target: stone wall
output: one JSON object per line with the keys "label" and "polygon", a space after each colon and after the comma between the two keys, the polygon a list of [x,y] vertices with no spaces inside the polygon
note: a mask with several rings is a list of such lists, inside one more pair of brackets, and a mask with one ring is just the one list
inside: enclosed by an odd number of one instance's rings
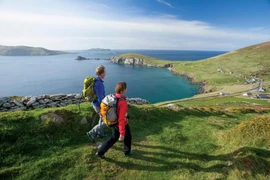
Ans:
{"label": "stone wall", "polygon": [[[61,107],[64,106],[71,104],[77,104],[81,102],[85,102],[85,101],[80,94],[56,94],[52,95],[46,95],[34,96],[14,97],[0,97],[0,112],[23,110],[41,108]],[[135,105],[150,104],[147,100],[139,98],[127,98],[128,105],[129,104],[137,104]]]}

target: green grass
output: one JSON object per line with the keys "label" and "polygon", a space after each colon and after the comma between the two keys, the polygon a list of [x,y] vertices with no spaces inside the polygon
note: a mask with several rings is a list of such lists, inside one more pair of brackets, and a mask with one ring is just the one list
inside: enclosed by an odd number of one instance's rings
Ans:
{"label": "green grass", "polygon": [[[270,138],[254,131],[252,141],[242,138],[247,134],[241,134],[245,127],[249,130],[256,119],[262,119],[260,125],[264,123],[265,133],[269,124],[270,113],[267,104],[261,104],[259,108],[265,108],[258,113],[258,106],[253,106],[246,108],[234,110],[233,106],[231,110],[221,107],[212,100],[205,108],[203,103],[195,107],[191,102],[182,105],[183,107],[179,112],[152,105],[136,106],[129,106],[130,123],[133,139],[132,148],[136,154],[127,158],[123,156],[122,147],[122,142],[118,142],[105,154],[107,159],[103,160],[93,156],[97,150],[85,134],[91,127],[91,120],[94,113],[90,105],[84,102],[81,106],[82,111],[80,114],[76,105],[71,105],[61,108],[4,113],[0,113],[0,179],[150,179],[259,179],[270,179]],[[48,112],[54,112],[62,116],[65,120],[64,125],[57,125],[49,121],[41,122],[40,116]],[[86,115],[89,125],[80,125],[79,122]],[[105,132],[110,133],[110,127]],[[102,138],[97,141],[104,141]],[[198,101],[193,104],[198,105]],[[239,142],[241,138],[245,140]]]}

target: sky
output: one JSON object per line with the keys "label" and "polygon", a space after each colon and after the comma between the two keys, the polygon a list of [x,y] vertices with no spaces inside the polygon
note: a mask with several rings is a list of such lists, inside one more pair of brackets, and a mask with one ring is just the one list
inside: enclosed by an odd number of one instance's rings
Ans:
{"label": "sky", "polygon": [[270,41],[270,0],[155,0],[55,0],[0,0],[0,45],[6,45],[10,46],[23,45],[59,50],[81,50],[93,48],[126,49],[153,49],[188,50],[220,50],[229,51],[255,44]]}

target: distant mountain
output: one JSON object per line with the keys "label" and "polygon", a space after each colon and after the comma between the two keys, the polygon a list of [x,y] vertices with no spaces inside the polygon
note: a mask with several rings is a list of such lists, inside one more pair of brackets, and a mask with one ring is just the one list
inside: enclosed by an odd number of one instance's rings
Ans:
{"label": "distant mountain", "polygon": [[38,47],[19,46],[4,46],[0,45],[0,55],[5,56],[46,56],[53,55],[68,54],[68,52],[60,51],[49,50],[44,48]]}
{"label": "distant mountain", "polygon": [[96,48],[92,48],[87,51],[112,51],[110,49]]}

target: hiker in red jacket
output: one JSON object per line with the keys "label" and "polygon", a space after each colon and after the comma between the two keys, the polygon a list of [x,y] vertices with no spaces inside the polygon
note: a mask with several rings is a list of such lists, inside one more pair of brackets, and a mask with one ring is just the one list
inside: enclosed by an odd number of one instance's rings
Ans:
{"label": "hiker in red jacket", "polygon": [[112,134],[109,139],[104,142],[98,150],[98,151],[95,156],[99,156],[99,157],[104,159],[105,158],[104,154],[117,142],[117,140],[121,141],[124,140],[124,152],[125,156],[128,156],[134,153],[131,150],[131,139],[132,139],[127,117],[128,107],[126,100],[126,97],[123,95],[126,93],[127,89],[127,84],[124,82],[118,82],[115,88],[115,92],[116,92],[115,96],[118,98],[122,98],[118,101],[117,107],[117,111],[118,123],[117,125],[113,127]]}

